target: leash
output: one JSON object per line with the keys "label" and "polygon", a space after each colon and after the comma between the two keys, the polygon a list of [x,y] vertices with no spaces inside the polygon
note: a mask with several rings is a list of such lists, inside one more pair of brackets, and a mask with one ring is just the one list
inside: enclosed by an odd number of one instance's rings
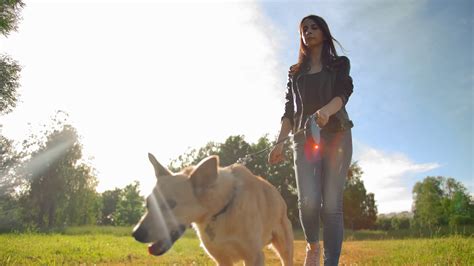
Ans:
{"label": "leash", "polygon": [[305,133],[307,129],[311,129],[310,133],[315,140],[317,139],[316,143],[319,143],[319,131],[317,137],[314,136],[315,132],[316,134],[317,126],[315,120],[316,122],[316,114],[311,114],[307,119],[307,121],[311,121],[305,123],[305,127],[304,128],[299,130],[293,134],[286,137],[278,141],[273,145],[257,152],[249,154],[245,156],[238,159],[236,163],[244,165],[244,166],[249,162],[255,157],[260,154],[265,152],[273,148],[279,144],[284,142],[289,139],[292,138],[294,139],[295,136],[302,133]]}

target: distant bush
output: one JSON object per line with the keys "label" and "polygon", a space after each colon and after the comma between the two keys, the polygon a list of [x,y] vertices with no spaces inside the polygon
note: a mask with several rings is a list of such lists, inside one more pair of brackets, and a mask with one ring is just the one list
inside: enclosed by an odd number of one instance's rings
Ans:
{"label": "distant bush", "polygon": [[411,218],[412,214],[408,212],[402,212],[400,213],[393,214],[387,215],[379,215],[375,224],[377,230],[382,230],[386,231],[393,230],[410,229],[411,225],[412,223],[413,225],[413,219]]}
{"label": "distant bush", "polygon": [[21,220],[21,210],[17,207],[18,204],[16,200],[8,196],[3,196],[5,197],[0,197],[0,232],[10,232],[20,230],[22,230],[24,227]]}
{"label": "distant bush", "polygon": [[467,216],[459,215],[455,215],[450,218],[449,223],[450,226],[470,225],[474,225],[474,218]]}
{"label": "distant bush", "polygon": [[376,227],[378,230],[382,230],[387,231],[392,229],[392,218],[382,217],[378,217],[376,221]]}

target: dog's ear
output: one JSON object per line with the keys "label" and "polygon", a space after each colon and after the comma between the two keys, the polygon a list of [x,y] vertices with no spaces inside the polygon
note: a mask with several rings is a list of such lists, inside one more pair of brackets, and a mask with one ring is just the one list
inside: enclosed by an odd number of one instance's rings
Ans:
{"label": "dog's ear", "polygon": [[148,157],[154,168],[156,177],[158,178],[159,176],[172,175],[172,173],[167,169],[161,165],[151,153],[148,153]]}
{"label": "dog's ear", "polygon": [[192,183],[195,190],[199,192],[203,190],[215,182],[217,178],[218,174],[218,170],[219,160],[218,156],[211,156],[202,160],[195,168],[190,175],[190,179]]}

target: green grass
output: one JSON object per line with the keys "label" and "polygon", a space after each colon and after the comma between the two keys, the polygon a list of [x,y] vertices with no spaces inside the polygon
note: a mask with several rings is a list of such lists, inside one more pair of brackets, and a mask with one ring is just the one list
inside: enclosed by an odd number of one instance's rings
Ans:
{"label": "green grass", "polygon": [[119,236],[131,236],[131,234],[133,227],[106,226],[77,226],[75,227],[69,227],[59,231],[57,232],[67,235],[94,235],[101,234]]}
{"label": "green grass", "polygon": [[[59,233],[18,233],[0,234],[0,265],[48,265],[69,264],[128,265],[214,265],[203,251],[193,230],[187,230],[183,238],[176,242],[172,249],[162,257],[155,257],[147,254],[147,245],[136,242],[130,235],[131,227],[77,227],[63,230]],[[340,264],[377,265],[474,265],[474,238],[458,235],[443,237],[415,239],[410,239],[376,240],[388,232],[375,231],[349,232],[349,236],[353,236],[351,241],[344,241]],[[296,238],[295,245],[295,265],[302,265],[304,254],[304,242],[301,231],[295,231]],[[266,250],[266,265],[279,265],[278,260],[274,254]],[[372,239],[361,241],[357,238]]]}
{"label": "green grass", "polygon": [[474,265],[474,239],[458,236],[453,236],[445,238],[423,239],[389,240],[377,241],[361,241],[345,242],[342,254],[342,261],[366,265],[461,265]]}
{"label": "green grass", "polygon": [[0,265],[39,265],[76,264],[150,264],[158,263],[164,265],[171,265],[175,263],[189,265],[193,264],[200,265],[212,264],[210,260],[199,246],[199,241],[191,231],[177,242],[167,254],[161,257],[154,257],[147,254],[147,245],[138,243],[130,236],[120,236],[108,234],[76,235],[50,234],[8,234],[0,235]]}
{"label": "green grass", "polygon": [[413,229],[404,229],[387,231],[375,230],[361,230],[355,231],[349,230],[345,230],[345,240],[376,240],[399,239],[427,238],[441,238],[456,235],[467,237],[474,237],[474,226],[460,226],[455,228],[447,226],[442,226],[431,229],[427,228]]}
{"label": "green grass", "polygon": [[[355,231],[347,229],[344,230],[344,241],[376,240],[410,239],[429,238],[440,238],[452,236],[457,235],[465,237],[474,237],[474,226],[466,226],[455,228],[451,228],[447,226],[439,227],[431,230],[427,228],[421,229],[407,229],[387,231],[377,230],[359,230]],[[302,229],[293,229],[294,233],[295,239],[300,240],[305,240],[304,235]],[[323,230],[320,231],[320,236],[323,236]]]}
{"label": "green grass", "polygon": [[433,238],[446,237],[455,235],[459,235],[467,237],[474,237],[474,226],[470,225],[465,226],[461,226],[455,227],[444,226],[431,228],[407,229],[394,230],[388,231],[362,230],[356,231],[346,230],[346,236],[347,240],[351,240],[386,239],[399,239],[422,238]]}

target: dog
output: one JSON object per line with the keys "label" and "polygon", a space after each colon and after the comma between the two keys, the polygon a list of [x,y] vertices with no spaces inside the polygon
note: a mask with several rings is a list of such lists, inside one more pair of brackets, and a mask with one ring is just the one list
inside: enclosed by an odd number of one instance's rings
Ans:
{"label": "dog", "polygon": [[147,154],[154,168],[157,182],[152,192],[146,199],[146,212],[133,230],[132,236],[141,243],[150,243],[148,249],[150,254],[157,256],[162,255],[170,249],[175,241],[181,237],[186,229],[191,226],[195,229],[203,247],[208,255],[219,265],[232,265],[237,262],[243,260],[246,265],[264,265],[264,259],[263,247],[270,245],[280,258],[282,265],[293,265],[293,234],[291,224],[287,216],[287,206],[277,189],[265,180],[252,174],[245,166],[236,164],[223,168],[219,167],[219,156],[211,156],[204,159],[197,165],[186,169],[179,173],[174,174],[160,164],[152,154]]}

